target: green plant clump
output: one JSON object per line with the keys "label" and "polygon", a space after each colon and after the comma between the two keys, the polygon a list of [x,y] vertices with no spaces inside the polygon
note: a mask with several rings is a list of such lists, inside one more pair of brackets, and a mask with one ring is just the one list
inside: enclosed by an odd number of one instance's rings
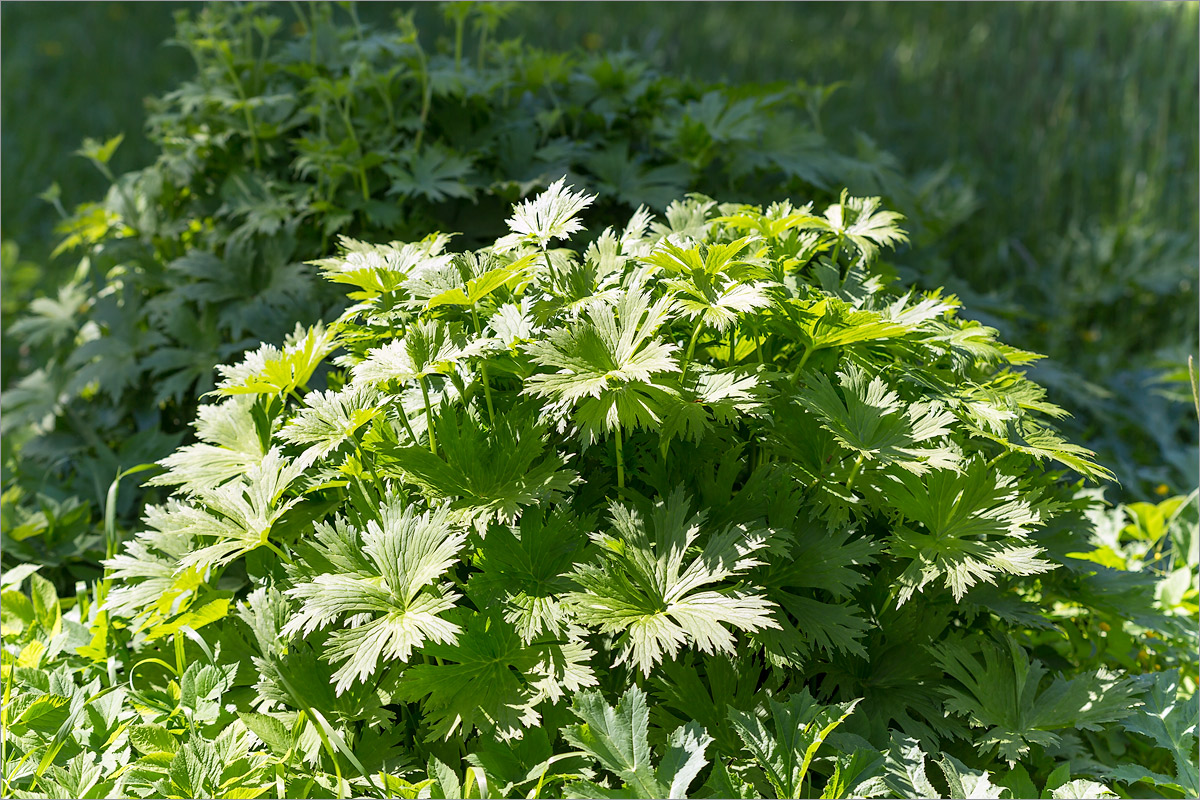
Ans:
{"label": "green plant clump", "polygon": [[1060,412],[1021,371],[1037,357],[999,342],[991,328],[961,319],[954,297],[899,288],[883,252],[906,239],[898,216],[873,199],[846,196],[827,206],[720,204],[695,194],[656,217],[646,210],[575,249],[592,196],[559,183],[515,206],[505,234],[484,249],[456,251],[443,233],[383,245],[342,238],[339,254],[312,265],[352,303],[333,323],[308,325],[227,365],[195,421],[197,441],[168,456],[151,482],[172,492],[105,564],[105,577],[63,602],[33,566],[5,574],[4,792],[28,797],[1004,797],[1195,796],[1196,531],[1194,498],[1105,512],[1065,471],[1102,481],[1107,471],[1053,429]]}
{"label": "green plant clump", "polygon": [[[86,142],[80,151],[112,184],[106,197],[64,216],[58,254],[80,256],[74,277],[9,325],[4,340],[20,343],[20,351],[6,349],[5,375],[20,373],[3,394],[4,497],[0,514],[7,563],[35,561],[55,570],[60,587],[97,576],[93,563],[103,554],[97,519],[113,477],[133,465],[156,460],[188,440],[196,397],[216,386],[216,367],[265,342],[278,342],[297,325],[337,318],[346,299],[305,263],[327,254],[341,234],[367,241],[419,238],[431,230],[460,230],[463,243],[479,246],[502,235],[508,206],[561,177],[598,194],[592,210],[603,224],[619,224],[643,202],[657,211],[690,190],[757,201],[789,194],[831,199],[834,185],[895,198],[912,192],[877,152],[840,153],[821,136],[811,88],[799,84],[730,88],[671,79],[630,54],[575,56],[496,37],[504,5],[449,4],[445,14],[457,36],[436,48],[421,38],[410,13],[379,29],[360,21],[353,5],[337,19],[331,4],[304,5],[291,26],[263,4],[213,4],[179,16],[177,41],[196,62],[195,76],[150,105],[149,138],[161,153],[153,165],[119,176],[109,167],[120,139]],[[140,488],[138,476],[118,496],[117,522],[132,525],[144,500],[163,499]]]}

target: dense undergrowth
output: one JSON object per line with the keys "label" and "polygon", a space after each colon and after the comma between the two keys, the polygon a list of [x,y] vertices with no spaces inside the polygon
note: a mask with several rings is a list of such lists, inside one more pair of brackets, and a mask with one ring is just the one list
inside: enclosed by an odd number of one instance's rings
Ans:
{"label": "dense undergrowth", "polygon": [[[941,3],[849,3],[805,7],[784,15],[770,4],[697,3],[625,6],[619,16],[603,4],[584,16],[572,2],[539,11],[518,5],[511,27],[533,37],[554,34],[600,47],[630,46],[664,69],[710,80],[767,82],[801,76],[814,84],[839,87],[821,105],[824,131],[863,130],[910,170],[943,170],[972,190],[962,223],[938,232],[937,243],[945,258],[931,258],[927,245],[913,265],[900,253],[896,263],[918,286],[944,286],[962,296],[973,316],[998,329],[1008,342],[1049,355],[1034,373],[1074,416],[1070,430],[1102,453],[1135,498],[1162,485],[1185,492],[1199,483],[1196,421],[1187,411],[1183,363],[1197,348],[1200,129],[1193,123],[1200,112],[1200,12],[1194,3],[1020,4],[987,8]],[[693,36],[672,36],[674,12],[687,17]]]}
{"label": "dense undergrowth", "polygon": [[342,239],[341,254],[315,264],[355,302],[332,323],[299,328],[282,346],[264,345],[227,367],[196,423],[198,442],[175,451],[152,482],[176,488],[165,503],[147,508],[143,528],[105,563],[105,574],[61,610],[53,585],[22,567],[8,573],[6,790],[28,796],[756,796],[1098,796],[1109,788],[1194,793],[1194,706],[1177,692],[1195,693],[1195,505],[1137,509],[1155,523],[1123,529],[1062,468],[1103,480],[1107,472],[1053,430],[1058,411],[1018,369],[1036,357],[998,342],[992,329],[958,318],[955,298],[897,288],[880,250],[905,239],[897,216],[872,199],[847,198],[827,207],[719,205],[700,196],[670,206],[661,220],[642,210],[580,251],[560,248],[593,198],[557,184],[514,209],[507,234],[485,250],[453,252],[444,234],[387,246]]}
{"label": "dense undergrowth", "polygon": [[[75,276],[12,323],[6,339],[21,342],[20,378],[4,392],[4,526],[11,555],[66,569],[72,578],[91,577],[102,540],[95,534],[111,481],[123,469],[163,457],[186,437],[198,396],[214,386],[214,366],[263,341],[278,341],[296,325],[334,316],[343,302],[304,262],[325,256],[339,234],[384,242],[448,228],[475,244],[501,235],[508,204],[561,176],[597,192],[597,222],[616,224],[643,203],[658,210],[689,189],[762,202],[787,192],[832,194],[833,186],[892,197],[912,217],[937,203],[927,188],[920,196],[889,165],[838,152],[820,134],[797,87],[709,87],[662,76],[628,54],[579,57],[488,39],[495,21],[486,5],[461,20],[479,31],[478,55],[427,51],[407,15],[389,30],[334,18],[332,6],[310,5],[297,33],[259,7],[216,4],[191,19],[182,15],[177,38],[196,59],[197,76],[155,103],[148,125],[162,155],[147,168],[116,177],[107,166],[121,141],[87,142],[81,152],[114,182],[103,202],[83,204],[62,222],[60,252],[80,257]],[[133,477],[118,498],[117,520],[132,525],[143,498]]]}
{"label": "dense undergrowth", "polygon": [[[78,258],[73,278],[29,304],[38,268],[5,243],[3,447],[3,790],[6,796],[745,796],[1188,796],[1196,794],[1197,530],[1192,400],[1179,367],[1129,366],[1145,342],[1112,350],[1102,381],[1127,393],[1106,396],[1072,376],[1101,363],[1021,320],[1046,312],[1019,281],[1025,309],[976,289],[1004,260],[981,250],[979,200],[959,163],[909,175],[865,136],[843,145],[821,133],[828,88],[795,83],[732,86],[672,77],[634,55],[557,53],[502,37],[505,5],[446,4],[444,36],[432,45],[408,13],[378,27],[379,11],[306,4],[296,21],[268,6],[221,4],[180,16],[177,39],[195,60],[195,76],[151,105],[152,166],[118,176],[111,168],[122,139],[86,142],[80,152],[112,186],[104,199],[64,213],[57,259]],[[1071,292],[1068,268],[1053,270],[1065,327],[1107,315],[1132,325],[1160,299],[1166,323],[1189,318],[1160,280],[1114,303]],[[1172,280],[1189,251],[1173,227],[1142,218],[1109,256],[1126,264],[1131,245]],[[1049,364],[1024,348],[1032,338],[1054,351]],[[1105,230],[1076,239],[1104,249]]]}
{"label": "dense undergrowth", "polygon": [[[1037,366],[1037,377],[1072,414],[1071,433],[1104,454],[1129,500],[1156,491],[1184,491],[1197,483],[1196,422],[1188,413],[1181,368],[1186,352],[1195,352],[1197,114],[1196,5],[1188,3],[1022,4],[988,8],[945,4],[886,5],[850,2],[795,8],[784,14],[769,4],[625,4],[618,13],[591,3],[494,7],[500,19],[492,36],[555,48],[580,45],[595,53],[626,47],[658,71],[738,84],[807,81],[825,133],[848,143],[854,130],[870,133],[851,148],[914,170],[946,171],[944,182],[961,186],[952,225],[923,240],[923,258],[910,269],[903,252],[896,259],[908,278],[927,288],[946,286],[966,300],[971,313],[1015,344],[1051,356]],[[65,255],[48,262],[53,206],[33,199],[54,176],[62,186],[62,203],[96,195],[85,159],[65,157],[82,135],[128,134],[115,159],[127,167],[152,161],[156,151],[141,135],[140,97],[185,79],[188,55],[182,47],[161,47],[175,3],[79,5],[69,18],[29,3],[4,8],[5,92],[4,230],[41,269],[20,271],[5,253],[4,307],[27,305],[29,285],[52,294],[76,265]],[[425,46],[453,52],[455,25],[435,4],[412,7]],[[365,25],[387,27],[394,5],[370,3],[358,11]],[[16,375],[14,338],[4,339],[4,385]],[[476,59],[475,20],[465,20],[464,58]],[[294,25],[291,9],[275,6],[285,30]],[[687,19],[691,36],[675,36],[679,19]],[[52,111],[38,102],[43,95],[59,98]],[[931,240],[952,257],[934,258]],[[138,68],[107,69],[134,58]],[[104,95],[103,103],[74,100]]]}

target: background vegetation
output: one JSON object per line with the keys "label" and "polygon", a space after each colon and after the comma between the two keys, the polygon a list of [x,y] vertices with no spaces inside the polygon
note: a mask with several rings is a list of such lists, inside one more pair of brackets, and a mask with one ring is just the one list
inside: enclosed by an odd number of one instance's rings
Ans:
{"label": "background vegetation", "polygon": [[[1198,130],[1197,5],[1188,3],[1009,4],[991,7],[943,3],[669,4],[559,4],[514,4],[496,32],[546,49],[631,50],[664,72],[726,82],[796,82],[840,88],[815,98],[827,136],[855,148],[883,151],[911,175],[933,170],[948,176],[937,186],[958,185],[949,219],[963,222],[939,233],[940,260],[925,252],[914,276],[928,286],[945,285],[962,295],[971,310],[1016,344],[1051,356],[1036,375],[1081,421],[1075,432],[1104,449],[1125,487],[1146,491],[1165,483],[1174,491],[1197,483],[1194,419],[1184,419],[1188,408],[1161,395],[1181,395],[1180,384],[1156,383],[1165,374],[1178,378],[1185,354],[1195,349],[1197,321],[1197,176]],[[87,137],[126,136],[113,164],[115,172],[149,163],[155,155],[145,136],[142,98],[165,91],[192,66],[184,49],[163,45],[173,32],[172,14],[184,3],[77,3],[66,18],[50,4],[8,4],[3,10],[3,238],[20,249],[6,248],[4,275],[5,326],[35,286],[47,291],[75,268],[70,256],[49,259],[57,213],[52,205],[33,198],[54,183],[64,188],[65,206],[100,196],[106,179],[83,159],[66,157]],[[413,10],[427,43],[453,35],[437,7],[418,4]],[[366,4],[361,10],[363,21],[381,21],[403,4]],[[13,376],[12,343],[5,340],[4,385]],[[677,19],[688,19],[689,35],[678,35]]]}
{"label": "background vegetation", "polygon": [[[479,793],[499,788],[591,795],[680,792],[703,773],[702,794],[1057,796],[1103,791],[1194,794],[1197,587],[1197,407],[1184,364],[1197,340],[1197,7],[1192,4],[735,4],[99,4],[3,6],[3,490],[5,791],[186,796]],[[631,616],[675,613],[644,564],[702,542],[709,602],[663,647],[704,650],[689,668],[651,676],[659,641],[610,621],[599,598],[628,590]],[[397,590],[389,559],[355,565],[307,545],[312,523],[337,511],[347,517],[320,535],[347,553],[444,539],[419,573],[446,578]],[[454,694],[472,646],[502,642],[514,659],[500,707],[413,689],[418,672]],[[555,638],[514,626],[522,601],[495,593],[546,530],[575,549],[527,576]],[[426,662],[410,672],[383,669],[357,692],[342,692],[376,669],[370,650],[332,675],[377,611],[395,657]],[[746,558],[769,541],[781,554],[809,544],[839,562],[823,583]],[[436,647],[401,629],[417,600],[449,613]],[[664,762],[656,774],[631,769],[592,734],[603,729]],[[726,680],[761,654],[770,708]],[[464,719],[485,738],[498,731],[524,739],[516,762],[497,762]],[[929,782],[922,753],[946,735],[958,741]],[[561,175],[594,198],[562,191],[513,209]],[[680,484],[711,517],[683,524]],[[915,717],[884,702],[895,691],[922,698]],[[669,704],[702,692],[712,707],[676,715]],[[604,337],[644,318],[631,350]],[[538,712],[554,720],[543,734],[521,733]],[[477,471],[512,451],[504,476]],[[625,511],[653,521],[655,545]]]}

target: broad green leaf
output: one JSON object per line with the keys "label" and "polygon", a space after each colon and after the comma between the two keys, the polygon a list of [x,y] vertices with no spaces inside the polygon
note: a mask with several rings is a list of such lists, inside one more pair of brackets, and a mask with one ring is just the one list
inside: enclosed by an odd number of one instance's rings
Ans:
{"label": "broad green leaf", "polygon": [[1102,669],[1069,677],[1058,676],[1045,685],[1043,679],[1049,670],[1038,660],[1031,661],[1023,648],[1009,637],[1003,646],[987,642],[975,649],[956,639],[931,648],[944,668],[958,683],[944,688],[947,711],[967,717],[974,728],[986,728],[974,743],[981,754],[996,751],[1011,764],[1017,762],[1033,745],[1052,746],[1062,741],[1056,732],[1065,729],[1100,730],[1102,724],[1127,720],[1141,703],[1135,699],[1138,690],[1134,682]]}
{"label": "broad green leaf", "polygon": [[161,724],[139,724],[129,727],[129,739],[134,748],[143,755],[162,752],[167,753],[175,753],[179,748],[179,741]]}
{"label": "broad green leaf", "polygon": [[441,615],[453,608],[459,595],[442,583],[442,576],[455,564],[467,534],[451,523],[446,508],[420,514],[396,497],[379,509],[379,519],[372,519],[361,532],[344,519],[316,525],[316,540],[304,554],[296,585],[286,593],[302,603],[300,612],[289,619],[282,633],[306,635],[340,622],[326,642],[324,658],[343,665],[334,675],[339,696],[356,682],[366,681],[383,659],[407,662],[414,649],[428,642],[454,642],[462,629]]}
{"label": "broad green leaf", "polygon": [[524,644],[511,625],[486,612],[473,615],[467,625],[453,642],[430,643],[422,651],[444,662],[438,665],[418,664],[407,669],[399,685],[399,695],[410,701],[421,699],[432,726],[432,737],[449,738],[460,731],[467,732],[473,727],[502,740],[520,738],[526,729],[536,726],[541,718],[538,708],[544,701],[557,702],[560,698],[597,684],[588,660],[594,653],[580,642],[543,637]]}
{"label": "broad green leaf", "polygon": [[735,524],[707,535],[699,552],[690,560],[686,553],[699,539],[705,525],[705,513],[690,514],[690,502],[679,489],[664,502],[657,503],[647,521],[637,511],[620,504],[612,504],[613,533],[592,535],[601,552],[601,560],[577,567],[573,577],[581,589],[566,596],[580,623],[599,627],[600,632],[617,635],[621,648],[617,663],[627,660],[646,675],[666,656],[675,657],[683,647],[693,646],[706,653],[734,653],[736,639],[728,628],[750,632],[779,626],[772,616],[773,606],[751,587],[719,585],[724,581],[762,563],[756,554],[768,544],[769,532]]}
{"label": "broad green leaf", "polygon": [[[563,735],[568,742],[592,756],[638,797],[684,798],[694,777],[708,763],[704,752],[711,740],[700,726],[693,723],[680,727],[668,737],[666,750],[656,770],[652,763],[652,753],[648,742],[649,712],[644,693],[636,687],[630,687],[615,707],[608,706],[600,692],[589,691],[576,694],[572,710],[583,723],[563,728]],[[566,790],[576,796],[614,796],[587,790],[586,785],[570,784]]]}
{"label": "broad green leaf", "polygon": [[779,798],[799,798],[809,769],[818,750],[832,731],[850,715],[859,701],[829,706],[818,704],[806,689],[789,696],[786,704],[769,699],[772,730],[755,714],[731,708],[729,712],[730,719],[755,763],[761,768]]}
{"label": "broad green leaf", "polygon": [[1142,706],[1121,722],[1126,730],[1148,737],[1159,747],[1170,752],[1175,766],[1175,776],[1165,776],[1150,772],[1138,766],[1125,764],[1118,765],[1114,774],[1117,779],[1131,783],[1146,781],[1156,785],[1178,787],[1186,796],[1200,792],[1200,769],[1197,765],[1197,740],[1200,735],[1199,711],[1194,697],[1186,701],[1182,700],[1177,671],[1154,675]]}

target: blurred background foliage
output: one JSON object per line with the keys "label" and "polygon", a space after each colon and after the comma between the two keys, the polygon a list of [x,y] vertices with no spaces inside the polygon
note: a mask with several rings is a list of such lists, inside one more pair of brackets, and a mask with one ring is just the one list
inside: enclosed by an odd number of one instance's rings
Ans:
{"label": "blurred background foliage", "polygon": [[[1197,5],[1193,3],[1092,3],[1006,4],[851,3],[505,3],[495,40],[514,37],[542,50],[592,53],[628,50],[663,73],[728,84],[758,83],[808,87],[813,116],[831,143],[914,176],[926,175],[944,213],[897,264],[903,276],[960,293],[968,309],[1015,344],[1051,356],[1034,373],[1078,418],[1073,434],[1087,439],[1122,476],[1126,493],[1183,490],[1196,484],[1196,428],[1181,365],[1196,346],[1198,116]],[[110,163],[116,175],[151,164],[158,151],[145,137],[146,97],[163,95],[195,71],[187,51],[170,45],[176,11],[197,3],[82,3],[64,7],[49,3],[7,3],[0,10],[3,69],[3,309],[5,330],[36,295],[50,295],[77,270],[78,254],[50,256],[60,237],[53,229],[64,209],[100,199],[111,182],[86,159],[71,155],[85,138],[126,137]],[[357,9],[363,22],[387,26],[396,10],[411,10],[423,41],[452,47],[453,27],[439,4],[369,3]],[[14,379],[15,341],[4,337],[4,385]],[[296,27],[294,5],[277,3],[270,9]]]}

